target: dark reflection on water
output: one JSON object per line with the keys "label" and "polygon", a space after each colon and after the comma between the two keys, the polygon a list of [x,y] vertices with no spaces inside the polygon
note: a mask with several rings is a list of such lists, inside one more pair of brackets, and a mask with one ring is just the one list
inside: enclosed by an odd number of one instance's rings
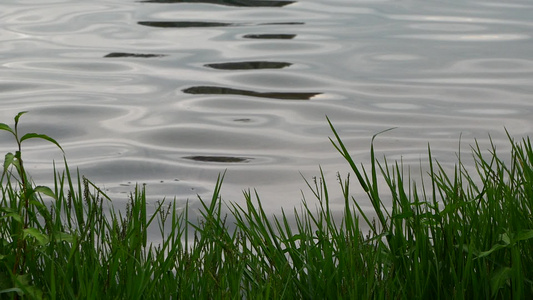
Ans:
{"label": "dark reflection on water", "polygon": [[313,97],[322,94],[320,93],[308,93],[286,92],[260,92],[245,90],[229,88],[225,87],[207,86],[195,86],[183,90],[184,93],[193,94],[207,94],[224,95],[222,94],[240,95],[256,97],[267,98],[281,99],[288,100],[308,100]]}
{"label": "dark reflection on water", "polygon": [[273,22],[271,23],[261,23],[256,25],[305,25],[305,23],[303,22]]}
{"label": "dark reflection on water", "polygon": [[244,35],[243,38],[256,39],[292,39],[297,36],[295,35],[297,34],[246,34],[248,35]]}
{"label": "dark reflection on water", "polygon": [[186,157],[183,157],[183,158],[197,161],[206,162],[229,163],[235,163],[248,162],[253,159],[252,158],[240,157],[236,157],[216,156],[190,156]]}
{"label": "dark reflection on water", "polygon": [[240,70],[263,69],[280,69],[291,66],[293,63],[281,62],[257,61],[248,61],[244,62],[234,62],[222,63],[206,64],[205,66],[216,69],[227,70]]}
{"label": "dark reflection on water", "polygon": [[250,7],[281,7],[289,5],[294,3],[297,1],[280,1],[258,0],[144,0],[139,2],[150,3],[205,3],[221,5],[227,6]]}
{"label": "dark reflection on water", "polygon": [[139,21],[138,24],[141,25],[153,27],[170,28],[180,28],[201,27],[219,27],[232,26],[239,25],[232,23],[210,22],[186,21]]}
{"label": "dark reflection on water", "polygon": [[[168,28],[182,28],[205,27],[222,27],[233,26],[254,25],[252,24],[225,23],[219,22],[211,22],[189,21],[139,21],[138,24],[141,25],[153,27]],[[300,22],[279,22],[275,23],[264,23],[256,24],[259,26],[282,25],[303,25],[306,23]]]}
{"label": "dark reflection on water", "polygon": [[148,54],[134,53],[130,53],[112,52],[114,53],[110,53],[104,56],[104,58],[109,58],[126,57],[145,58],[163,57],[168,55],[160,54]]}

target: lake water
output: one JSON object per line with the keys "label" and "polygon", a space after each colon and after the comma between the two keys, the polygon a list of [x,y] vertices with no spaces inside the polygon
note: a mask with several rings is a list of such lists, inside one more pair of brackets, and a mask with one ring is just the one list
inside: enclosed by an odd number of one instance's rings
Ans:
{"label": "lake water", "polygon": [[[70,165],[119,198],[132,190],[136,183],[145,183],[151,199],[172,198],[197,205],[196,194],[209,198],[218,174],[227,170],[222,193],[226,201],[242,201],[242,189],[256,188],[268,211],[299,206],[302,189],[308,194],[302,175],[308,179],[319,174],[319,164],[333,185],[337,170],[345,174],[348,169],[327,138],[332,135],[324,116],[329,116],[359,162],[368,163],[370,140],[375,133],[393,127],[397,128],[378,137],[376,144],[377,153],[415,165],[426,158],[427,143],[431,144],[435,157],[446,165],[455,163],[460,137],[465,148],[476,139],[486,146],[489,133],[497,146],[508,149],[505,127],[516,139],[533,133],[533,1],[467,0],[438,1],[322,0],[90,0],[3,0],[0,6],[0,122],[12,124],[12,117],[21,110],[31,111],[21,119],[22,129],[51,135],[63,146]],[[28,142],[25,152],[29,170],[39,185],[51,181],[52,160],[62,161],[59,151],[45,142]],[[0,136],[0,152],[14,151],[14,145],[6,133]],[[343,203],[333,203],[340,209]]]}

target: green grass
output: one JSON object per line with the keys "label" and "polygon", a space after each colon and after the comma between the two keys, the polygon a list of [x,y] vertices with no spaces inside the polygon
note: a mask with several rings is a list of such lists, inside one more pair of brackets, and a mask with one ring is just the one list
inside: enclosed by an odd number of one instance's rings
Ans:
{"label": "green grass", "polygon": [[[400,164],[376,159],[372,145],[369,171],[355,162],[330,122],[334,136],[332,142],[351,167],[358,183],[366,193],[373,207],[372,218],[361,209],[359,200],[351,197],[349,180],[338,177],[345,204],[342,219],[333,217],[325,176],[307,183],[315,199],[305,200],[292,214],[266,215],[257,193],[246,192],[244,205],[226,204],[219,199],[223,175],[218,178],[211,200],[202,201],[201,216],[199,222],[189,222],[188,209],[180,210],[173,201],[158,202],[152,215],[143,188],[133,190],[126,211],[114,210],[105,194],[88,180],[77,174],[73,177],[65,161],[66,173],[56,173],[54,187],[35,186],[24,169],[21,144],[29,138],[43,139],[58,145],[56,141],[45,135],[29,134],[20,137],[16,127],[22,113],[15,118],[14,128],[0,122],[0,129],[12,133],[19,149],[15,154],[7,153],[2,178],[0,214],[0,299],[339,299],[532,299],[533,292],[533,151],[529,138],[516,142],[509,138],[512,149],[507,161],[497,155],[495,146],[484,156],[478,145],[473,146],[474,174],[470,174],[460,160],[451,174],[444,172],[443,167],[433,160],[429,149],[429,174],[421,174],[425,181],[413,182]],[[148,236],[148,230],[157,227],[160,237]],[[151,237],[162,240],[156,244],[149,243]],[[392,200],[392,205],[384,206],[384,199]],[[230,209],[229,217],[222,212]]]}

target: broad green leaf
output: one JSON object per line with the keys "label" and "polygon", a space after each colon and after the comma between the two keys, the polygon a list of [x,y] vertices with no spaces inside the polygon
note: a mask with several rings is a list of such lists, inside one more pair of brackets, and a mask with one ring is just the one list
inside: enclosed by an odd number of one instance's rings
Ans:
{"label": "broad green leaf", "polygon": [[13,283],[10,275],[9,273],[11,272],[0,272],[0,294],[10,292],[10,288],[14,287],[13,286]]}
{"label": "broad green leaf", "polygon": [[16,278],[16,287],[19,288],[21,296],[22,295],[27,295],[29,299],[43,299],[43,292],[37,287],[31,284],[31,278],[29,274],[24,274],[22,275],[18,275]]}
{"label": "broad green leaf", "polygon": [[75,238],[73,235],[62,232],[60,232],[55,234],[55,240],[58,241],[64,241],[69,243],[73,243],[75,242]]}
{"label": "broad green leaf", "polygon": [[10,165],[12,165],[17,169],[19,176],[20,174],[20,170],[21,170],[19,161],[20,161],[19,157],[17,156],[19,152],[17,150],[16,154],[14,154],[10,152],[5,155],[4,166],[4,172],[6,172]]}
{"label": "broad green leaf", "polygon": [[10,153],[6,153],[4,163],[4,172],[6,172],[10,165],[14,165],[14,161],[16,161],[15,155],[13,153],[9,152]]}
{"label": "broad green leaf", "polygon": [[12,218],[16,221],[20,223],[22,223],[22,218],[19,213],[15,213],[11,212],[13,213],[9,213],[1,217],[0,219],[2,219],[11,217]]}
{"label": "broad green leaf", "polygon": [[500,235],[500,240],[506,245],[507,245],[511,244],[511,240],[508,233],[505,233]]}
{"label": "broad green leaf", "polygon": [[466,205],[468,203],[466,202],[461,202],[459,203],[447,204],[444,209],[440,212],[439,211],[440,216],[444,216],[447,214],[453,213],[457,211],[460,208]]}
{"label": "broad green leaf", "polygon": [[5,206],[0,206],[0,210],[1,212],[10,213],[17,213],[18,211],[17,209]]}
{"label": "broad green leaf", "polygon": [[23,291],[19,288],[10,288],[8,289],[0,290],[0,294],[9,293],[15,292],[19,294],[23,293],[21,292]]}
{"label": "broad green leaf", "polygon": [[296,234],[292,236],[285,241],[288,242],[293,242],[297,241],[302,240],[303,237],[302,234]]}
{"label": "broad green leaf", "polygon": [[17,286],[29,286],[30,282],[30,279],[28,274],[22,274],[18,275],[14,275],[16,276],[15,280],[16,279]]}
{"label": "broad green leaf", "polygon": [[48,236],[45,235],[35,228],[27,228],[23,230],[23,237],[26,238],[27,236],[31,236],[35,238],[40,245],[46,245],[49,241],[49,240]]}
{"label": "broad green leaf", "polygon": [[516,242],[526,240],[533,238],[533,230],[529,229],[530,230],[523,230],[518,233],[513,239],[513,242]]}
{"label": "broad green leaf", "polygon": [[393,215],[392,218],[395,219],[408,219],[414,217],[414,212],[412,211],[406,211],[401,213]]}
{"label": "broad green leaf", "polygon": [[57,196],[55,194],[49,187],[43,186],[36,186],[33,192],[36,193],[40,193],[48,196],[56,200],[58,200]]}
{"label": "broad green leaf", "polygon": [[48,141],[54,144],[60,148],[63,151],[62,147],[59,144],[59,143],[52,138],[48,136],[43,134],[31,133],[27,133],[20,139],[20,143],[21,142],[28,139],[35,138],[43,139]]}
{"label": "broad green leaf", "polygon": [[500,243],[496,244],[490,249],[491,250],[480,252],[480,254],[476,257],[478,258],[482,258],[487,256],[491,254],[491,253],[503,248],[505,248],[509,245],[498,244]]}
{"label": "broad green leaf", "polygon": [[[46,206],[42,203],[34,199],[31,199],[29,203],[34,206],[41,209],[46,208]],[[34,194],[33,192],[31,195],[30,193],[30,196]]]}
{"label": "broad green leaf", "polygon": [[43,294],[44,294],[42,290],[35,286],[28,286],[24,288],[25,295],[26,295],[30,296],[28,298],[32,299],[41,300],[43,299]]}
{"label": "broad green leaf", "polygon": [[14,136],[15,134],[14,132],[11,128],[11,127],[4,123],[0,123],[0,130],[8,131],[9,132],[13,134]]}
{"label": "broad green leaf", "polygon": [[492,276],[490,280],[491,284],[491,290],[493,298],[496,294],[497,294],[498,290],[502,288],[507,283],[511,276],[512,269],[508,267],[503,267],[496,271],[494,275]]}

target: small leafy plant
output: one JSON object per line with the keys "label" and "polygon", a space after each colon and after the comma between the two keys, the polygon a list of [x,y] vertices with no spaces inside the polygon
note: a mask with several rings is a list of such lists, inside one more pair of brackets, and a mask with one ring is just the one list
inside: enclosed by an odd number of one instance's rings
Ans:
{"label": "small leafy plant", "polygon": [[[27,112],[19,112],[14,119],[15,123],[13,128],[6,124],[0,122],[0,130],[6,131],[12,134],[17,144],[17,150],[14,154],[10,152],[5,155],[2,175],[0,182],[4,184],[4,179],[11,185],[13,175],[17,176],[18,188],[18,194],[10,195],[12,200],[9,206],[0,207],[1,211],[5,214],[2,221],[11,223],[11,236],[1,236],[1,242],[13,245],[13,253],[0,253],[0,259],[7,265],[12,266],[11,273],[8,277],[4,270],[0,272],[0,288],[9,285],[9,281],[14,281],[16,287],[2,290],[1,293],[20,292],[24,289],[33,293],[37,291],[29,285],[29,276],[26,272],[26,261],[32,258],[32,254],[40,246],[47,244],[49,239],[44,227],[33,227],[29,224],[40,224],[40,222],[29,222],[39,216],[50,222],[50,214],[43,202],[35,195],[40,193],[56,199],[56,194],[47,186],[35,186],[25,170],[22,155],[22,142],[31,139],[41,139],[53,143],[63,151],[57,141],[47,135],[34,133],[27,133],[20,136],[18,125],[20,117]],[[16,173],[13,174],[13,167]]]}

